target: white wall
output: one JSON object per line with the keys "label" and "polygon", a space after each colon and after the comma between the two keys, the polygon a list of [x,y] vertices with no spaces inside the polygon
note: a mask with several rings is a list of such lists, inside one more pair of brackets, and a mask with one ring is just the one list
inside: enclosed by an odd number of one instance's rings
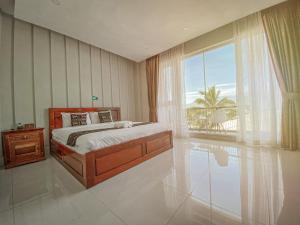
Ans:
{"label": "white wall", "polygon": [[[1,39],[0,60],[0,124],[1,130],[9,129],[14,127],[16,123],[35,123],[37,127],[45,127],[45,142],[48,146],[48,107],[74,107],[107,106],[120,106],[122,119],[136,120],[136,108],[135,102],[136,90],[135,86],[137,77],[136,70],[136,63],[122,57],[68,37],[14,18],[3,13],[0,34]],[[99,100],[92,103],[92,95],[98,96]],[[0,161],[2,157],[2,151],[1,149]]]}

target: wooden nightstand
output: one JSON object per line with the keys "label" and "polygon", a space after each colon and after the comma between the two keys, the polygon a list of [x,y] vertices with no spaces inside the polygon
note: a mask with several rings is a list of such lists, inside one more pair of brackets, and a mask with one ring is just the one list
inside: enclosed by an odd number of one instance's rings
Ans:
{"label": "wooden nightstand", "polygon": [[9,168],[24,164],[42,160],[45,159],[44,146],[44,137],[43,132],[44,128],[35,128],[31,129],[11,130],[2,132],[2,141],[4,157],[5,168]]}

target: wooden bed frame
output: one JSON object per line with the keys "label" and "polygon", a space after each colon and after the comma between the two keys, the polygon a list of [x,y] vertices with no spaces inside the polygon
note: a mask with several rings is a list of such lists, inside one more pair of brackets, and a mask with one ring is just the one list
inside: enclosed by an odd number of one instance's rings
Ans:
{"label": "wooden bed frame", "polygon": [[52,139],[52,130],[58,128],[62,128],[62,118],[61,113],[64,112],[74,113],[79,112],[93,112],[111,110],[114,121],[120,121],[120,108],[117,107],[109,108],[102,107],[104,108],[49,108],[49,127],[50,149],[51,154],[78,180],[87,188],[91,187],[105,180],[130,168],[163,152],[173,147],[172,131],[166,131],[141,138],[136,139],[123,143],[91,151],[85,154],[79,154],[67,146],[60,143]]}

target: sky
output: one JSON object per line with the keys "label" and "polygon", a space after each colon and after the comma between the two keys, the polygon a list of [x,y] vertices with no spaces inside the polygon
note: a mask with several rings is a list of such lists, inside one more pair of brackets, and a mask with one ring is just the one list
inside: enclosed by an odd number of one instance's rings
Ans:
{"label": "sky", "polygon": [[193,56],[185,59],[185,64],[184,62],[185,69],[185,78],[186,104],[189,105],[193,103],[196,98],[200,97],[199,91],[204,91],[205,87],[205,82],[207,88],[215,85],[217,89],[221,91],[221,96],[229,98],[235,100],[236,92],[236,74],[235,57],[235,53],[234,44],[229,44],[224,46],[207,51]]}

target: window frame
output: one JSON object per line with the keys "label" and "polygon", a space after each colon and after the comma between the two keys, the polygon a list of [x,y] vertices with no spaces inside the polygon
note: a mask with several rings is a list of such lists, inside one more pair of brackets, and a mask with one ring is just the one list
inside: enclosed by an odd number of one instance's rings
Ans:
{"label": "window frame", "polygon": [[[235,42],[233,38],[231,39],[216,43],[216,44],[206,47],[190,53],[189,54],[185,54],[182,60],[183,66],[185,63],[183,62],[187,59],[196,55],[202,54],[204,58],[203,62],[204,68],[204,89],[205,95],[207,90],[206,83],[205,65],[205,58],[204,56],[205,52],[213,50],[230,44],[234,44],[235,46]],[[236,62],[236,53],[235,55],[235,64]],[[185,70],[184,68],[183,72]],[[184,75],[185,77],[185,74]]]}
{"label": "window frame", "polygon": [[[205,68],[205,53],[209,51],[224,47],[224,46],[228,45],[233,44],[235,48],[234,52],[235,54],[236,53],[236,49],[234,38],[227,40],[226,40],[210,46],[206,47],[190,53],[189,54],[185,54],[182,59],[183,64],[185,64],[185,60],[187,60],[187,59],[197,55],[201,55],[203,56],[204,76],[204,92],[206,96],[207,90],[207,86]],[[236,67],[236,54],[235,55],[234,60]],[[186,104],[185,103],[185,107],[186,111],[188,109]],[[235,108],[237,108],[236,107],[237,102],[234,106],[231,107]],[[189,130],[189,132],[194,132],[193,130]],[[205,127],[204,130],[208,131],[207,127],[206,129]],[[185,71],[185,68],[182,70]],[[226,106],[225,108],[227,108]],[[205,135],[207,135],[206,133]],[[226,134],[225,136],[227,136]],[[230,137],[229,135],[228,137]],[[185,77],[185,74],[184,75]],[[237,74],[236,75],[237,77]],[[186,96],[186,93],[185,94]],[[186,102],[186,99],[185,100]]]}
{"label": "window frame", "polygon": [[230,39],[228,40],[224,40],[226,41],[219,42],[213,45],[207,46],[209,47],[202,48],[198,50],[192,52],[184,55],[183,60],[183,61],[190,57],[192,57],[198,54],[204,54],[204,52],[216,49],[224,46],[230,44],[235,44],[234,39]]}

